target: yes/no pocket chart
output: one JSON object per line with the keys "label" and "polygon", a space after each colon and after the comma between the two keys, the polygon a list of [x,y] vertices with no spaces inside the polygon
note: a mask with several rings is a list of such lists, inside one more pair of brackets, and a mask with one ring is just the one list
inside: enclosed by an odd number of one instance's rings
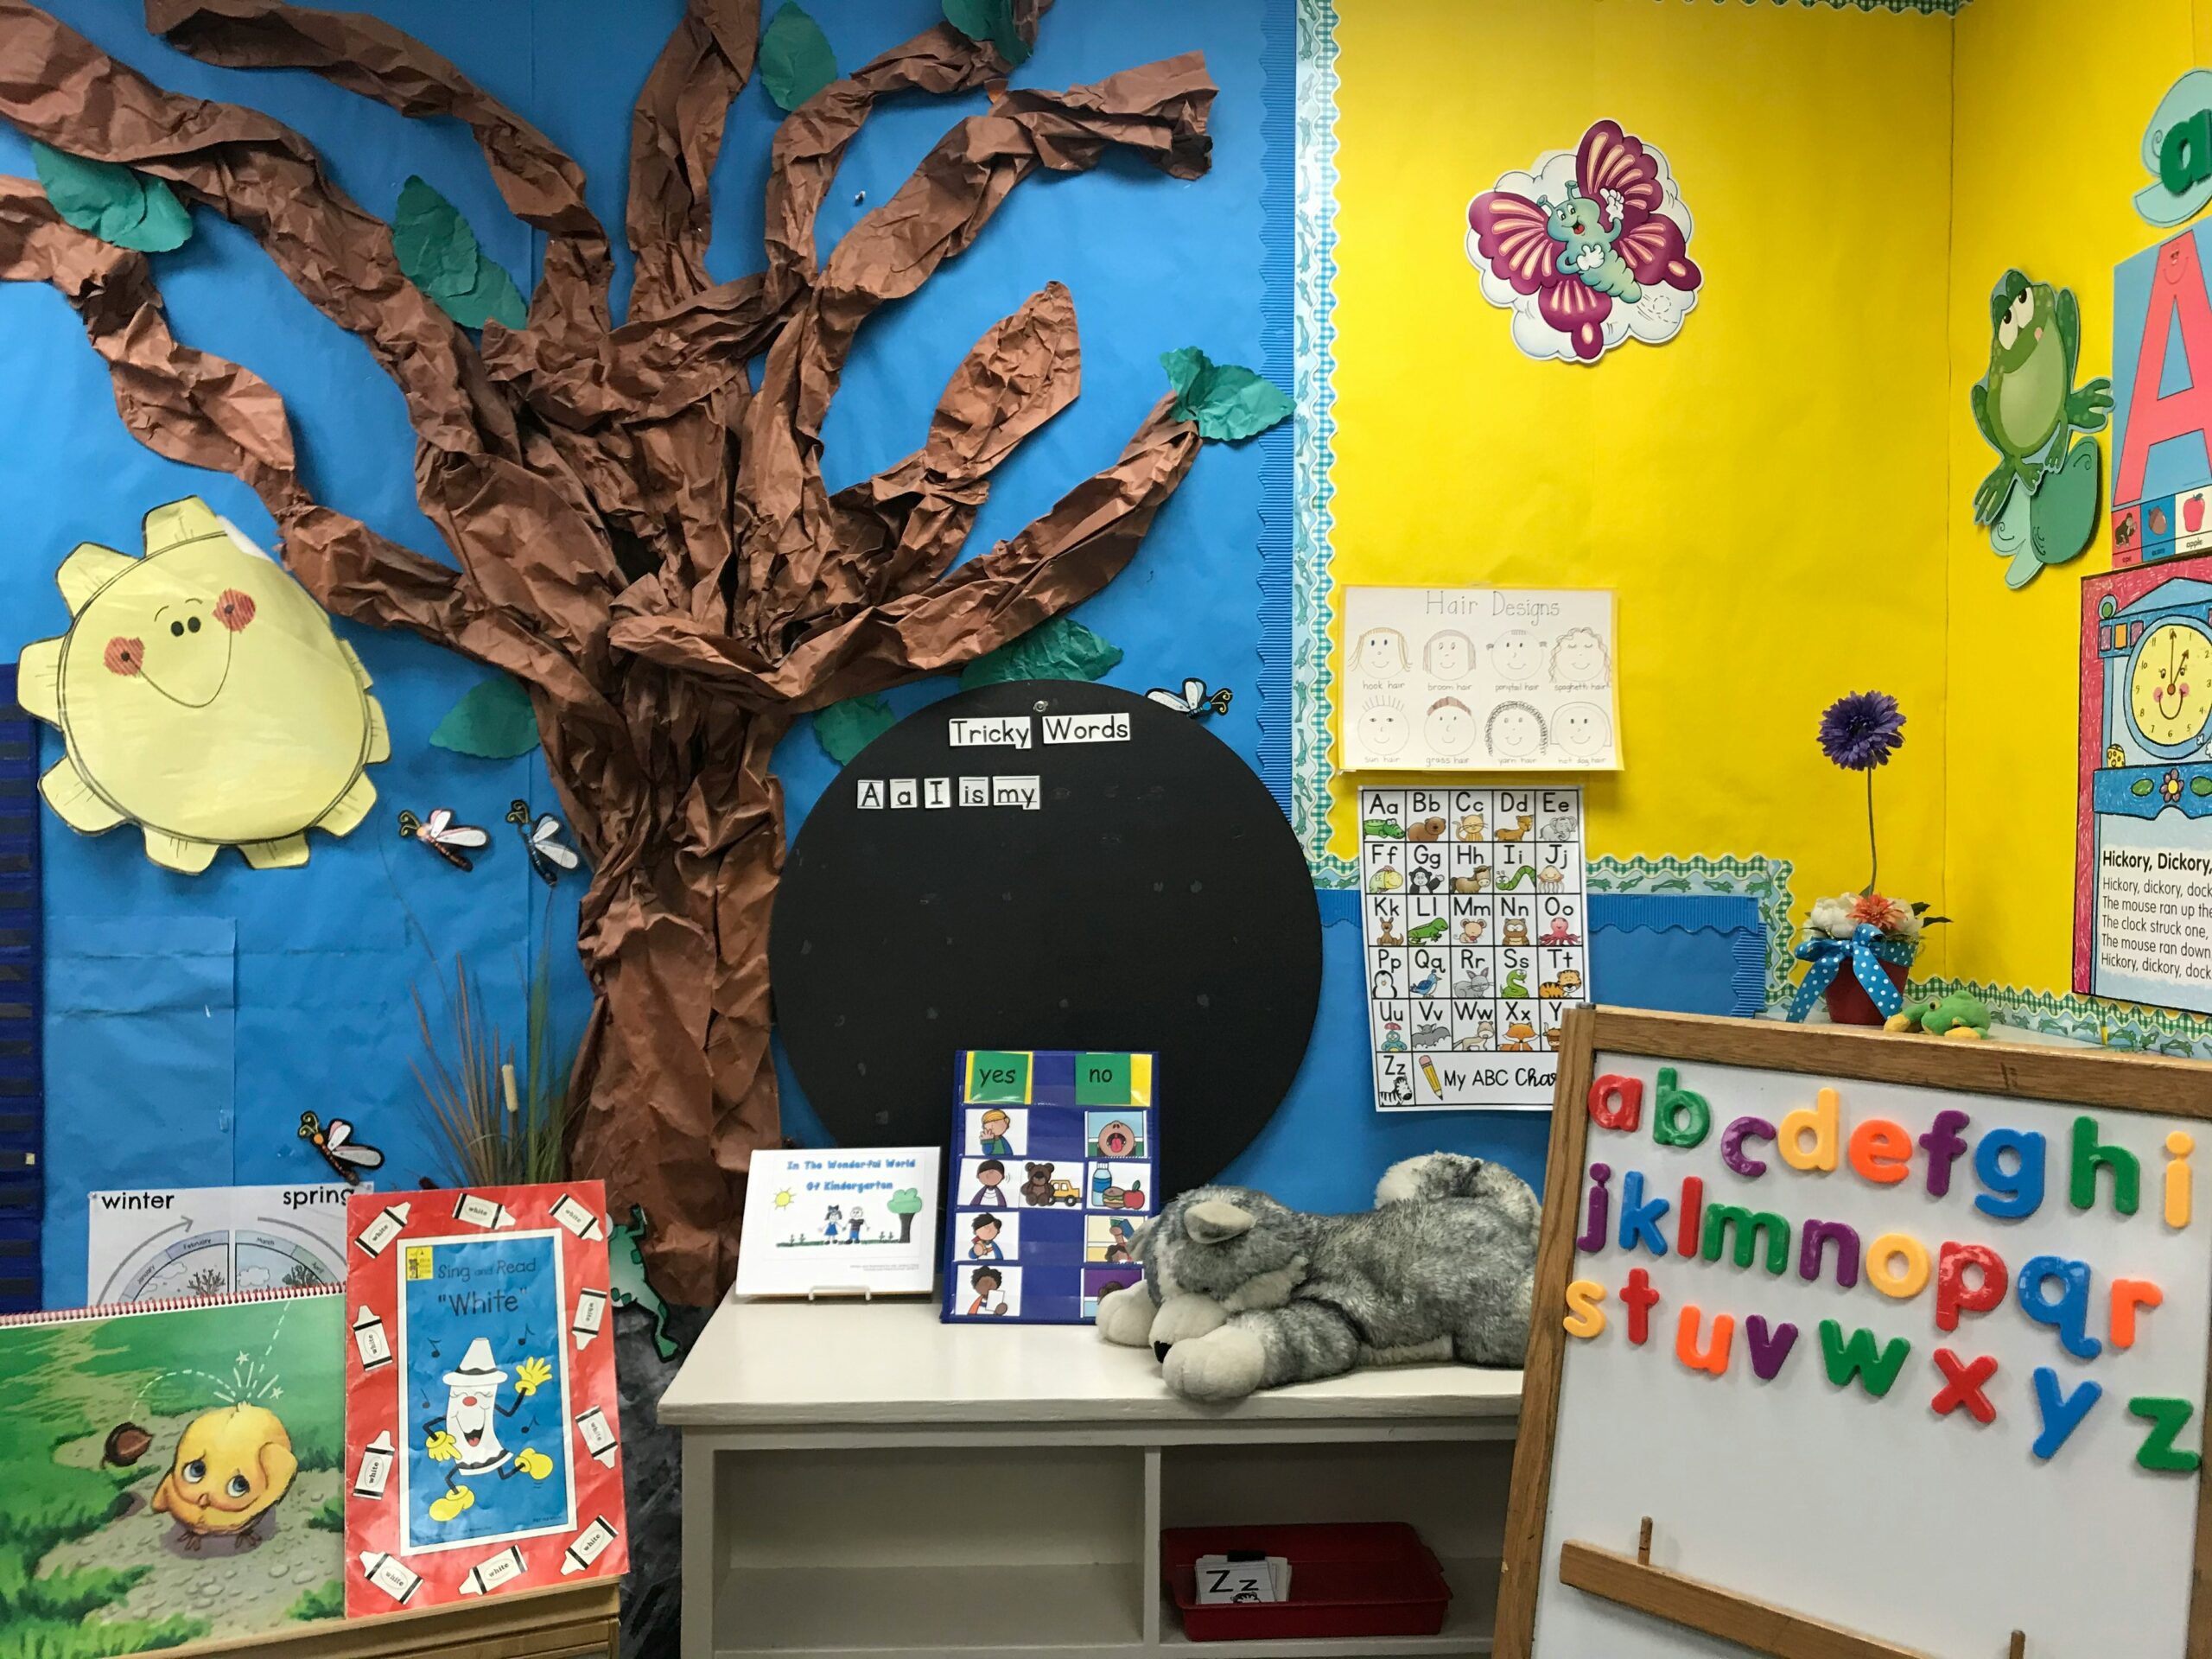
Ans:
{"label": "yes/no pocket chart", "polygon": [[1360,790],[1362,918],[1377,1103],[1382,1110],[1462,1107],[1549,1108],[1565,1008],[1588,995],[1582,792],[1579,787],[1451,788],[1410,786]]}

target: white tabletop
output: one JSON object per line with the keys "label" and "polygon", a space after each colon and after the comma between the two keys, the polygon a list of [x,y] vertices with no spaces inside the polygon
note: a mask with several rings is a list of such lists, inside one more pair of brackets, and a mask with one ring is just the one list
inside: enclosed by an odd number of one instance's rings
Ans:
{"label": "white tabletop", "polygon": [[1182,1421],[1228,1419],[1316,1421],[1364,1418],[1512,1417],[1518,1412],[1522,1373],[1448,1364],[1367,1369],[1324,1382],[1263,1391],[1231,1408],[1194,1407],[1167,1391],[1150,1351],[1109,1345],[1089,1325],[942,1325],[935,1301],[802,1302],[724,1300],[659,1403],[660,1421],[686,1428],[777,1426]]}

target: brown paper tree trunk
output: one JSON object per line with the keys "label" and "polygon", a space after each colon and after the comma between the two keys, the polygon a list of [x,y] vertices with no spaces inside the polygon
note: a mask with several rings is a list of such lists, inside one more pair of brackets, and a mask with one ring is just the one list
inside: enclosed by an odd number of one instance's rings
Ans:
{"label": "brown paper tree trunk", "polygon": [[[998,463],[1077,393],[1081,363],[1071,298],[1053,283],[985,335],[956,372],[913,455],[834,497],[820,474],[822,424],[858,327],[969,245],[1014,186],[1039,168],[1084,170],[1121,147],[1184,179],[1205,170],[1212,86],[1194,54],[1057,94],[1009,87],[995,51],[941,24],[823,90],[784,121],[773,145],[763,272],[716,285],[705,274],[709,181],[728,105],[753,72],[760,0],[690,0],[636,105],[626,229],[637,265],[628,320],[611,321],[609,245],[572,161],[434,52],[376,20],[256,0],[146,0],[147,24],[197,58],[235,67],[306,67],[412,117],[450,116],[472,128],[508,207],[548,237],[543,276],[522,330],[487,324],[480,347],[401,274],[387,226],[344,196],[301,136],[250,109],[168,94],[24,0],[0,0],[0,118],[68,153],[133,166],[245,227],[306,298],[362,340],[403,391],[416,435],[416,493],[454,562],[429,560],[312,500],[301,480],[283,402],[257,375],[175,340],[146,260],[64,225],[35,183],[0,178],[0,278],[49,282],[68,298],[111,370],[125,424],[161,454],[238,475],[272,512],[289,567],[331,611],[371,626],[404,627],[515,676],[531,690],[552,781],[596,873],[582,906],[579,949],[598,996],[575,1075],[575,1166],[652,1218],[650,1263],[671,1300],[706,1302],[729,1282],[750,1154],[780,1141],[769,1039],[766,926],[785,848],[782,804],[769,756],[798,714],[970,661],[1081,601],[1120,572],[1195,458],[1199,436],[1164,397],[1117,459],[1007,543],[953,569]],[[812,227],[841,156],[881,96],[989,89],[988,111],[956,123],[899,191],[818,259]],[[1046,0],[1014,0],[1018,27],[1033,41]]]}

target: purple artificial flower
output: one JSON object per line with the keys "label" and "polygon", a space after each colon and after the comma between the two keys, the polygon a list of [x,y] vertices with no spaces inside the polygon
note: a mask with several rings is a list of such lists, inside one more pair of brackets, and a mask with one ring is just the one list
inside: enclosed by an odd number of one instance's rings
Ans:
{"label": "purple artificial flower", "polygon": [[1823,712],[1819,728],[1819,742],[1827,758],[1840,768],[1865,772],[1886,763],[1893,753],[1902,747],[1902,727],[1906,721],[1895,698],[1883,692],[1871,691],[1842,696]]}

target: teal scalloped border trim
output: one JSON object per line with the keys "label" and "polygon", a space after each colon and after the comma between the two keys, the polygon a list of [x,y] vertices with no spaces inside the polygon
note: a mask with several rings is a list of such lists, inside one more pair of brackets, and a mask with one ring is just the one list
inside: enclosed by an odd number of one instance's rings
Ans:
{"label": "teal scalloped border trim", "polygon": [[1954,978],[1933,977],[1912,982],[1916,995],[1938,997],[1962,990],[1980,999],[2005,1023],[2104,1046],[2189,1058],[2212,1058],[2212,1017],[2099,1000],[2077,995],[2042,992]]}
{"label": "teal scalloped border trim", "polygon": [[1357,887],[1357,865],[1328,851],[1331,762],[1332,677],[1327,658],[1334,422],[1333,418],[1335,227],[1338,16],[1332,0],[1298,0],[1296,248],[1294,279],[1295,435],[1289,719],[1291,819],[1319,887]]}
{"label": "teal scalloped border trim", "polygon": [[1588,860],[1586,886],[1592,893],[1722,894],[1747,896],[1756,899],[1766,934],[1766,991],[1769,1002],[1788,1000],[1793,966],[1791,861],[1758,855],[1638,855],[1624,858],[1605,855]]}

